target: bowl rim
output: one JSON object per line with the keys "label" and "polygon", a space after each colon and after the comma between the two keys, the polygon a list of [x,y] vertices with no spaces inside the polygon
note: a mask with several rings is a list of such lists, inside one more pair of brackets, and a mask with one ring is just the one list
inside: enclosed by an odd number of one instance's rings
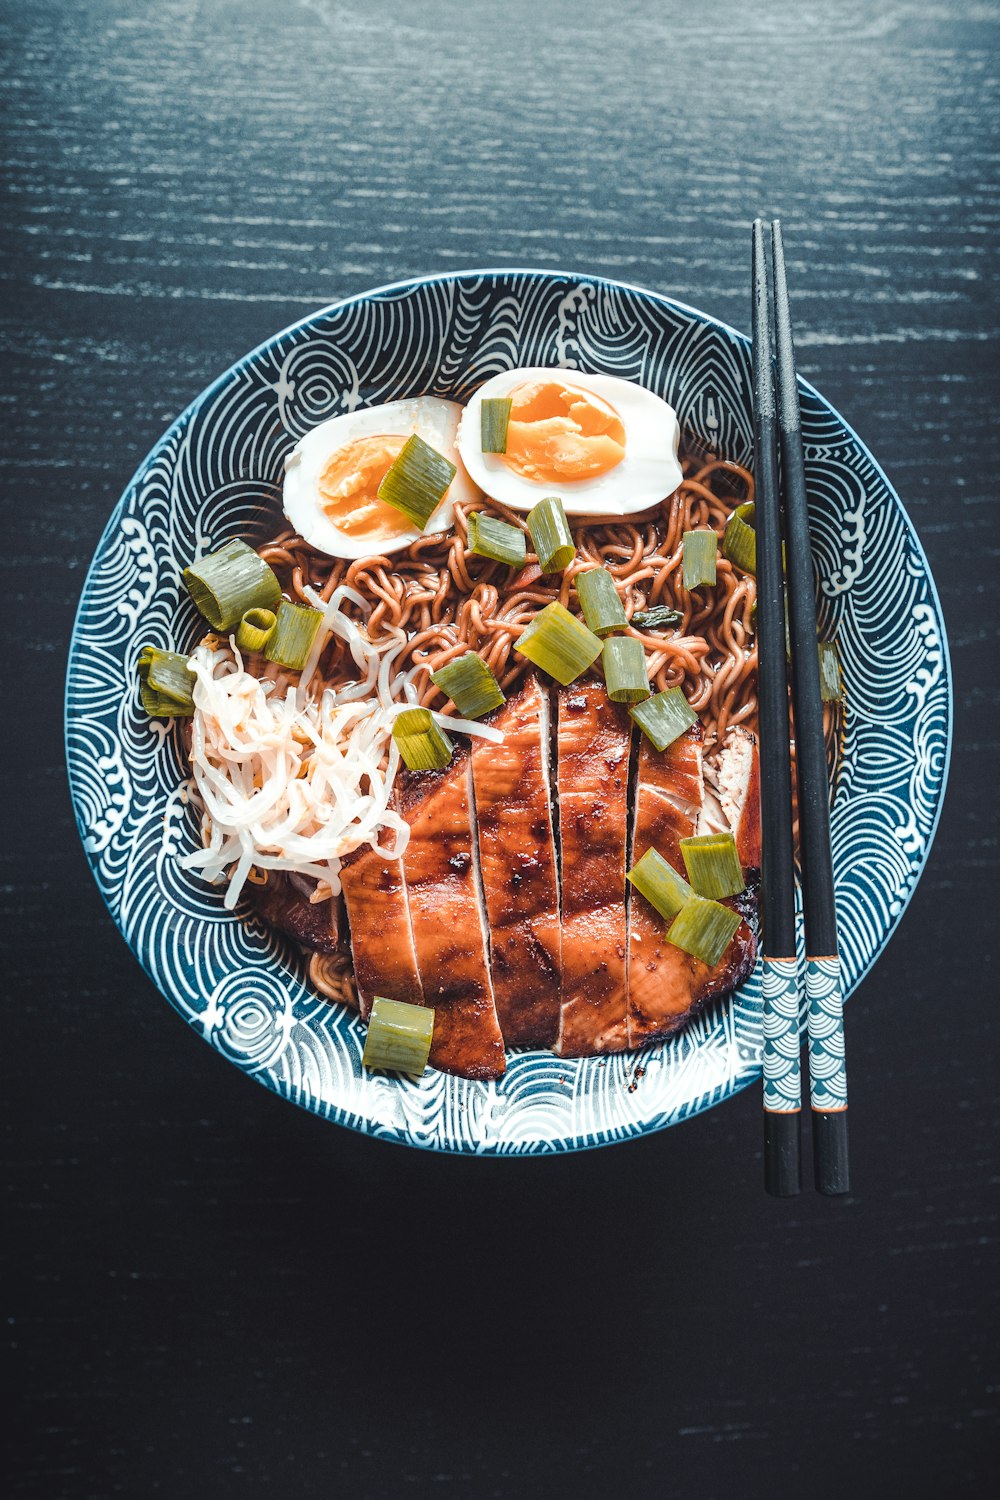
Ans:
{"label": "bowl rim", "polygon": [[[86,860],[108,915],[130,952],[162,995],[162,988],[119,925],[98,876],[97,865],[86,845],[86,831],[74,792],[69,735],[73,717],[70,702],[70,684],[82,618],[99,561],[118,518],[120,508],[160,450],[242,367],[271,350],[278,341],[325,318],[375,298],[437,284],[491,278],[562,279],[626,292],[676,310],[704,326],[716,328],[749,350],[751,338],[719,317],[643,285],[587,271],[513,265],[462,268],[410,276],[361,291],[317,307],[274,332],[242,354],[188,402],[152,445],[121,490],[97,539],[81,587],[69,637],[63,699],[63,747],[73,815]],[[888,919],[880,944],[855,974],[851,994],[866,979],[893,939],[927,866],[939,826],[948,786],[954,735],[954,680],[945,616],[930,563],[915,526],[894,484],[865,442],[838,409],[810,381],[797,374],[798,393],[810,395],[832,414],[893,498],[914,552],[920,561],[940,636],[946,704],[945,738],[935,805],[922,853],[897,910]],[[473,1151],[459,1143],[415,1138],[391,1125],[381,1124],[374,1131],[371,1121],[332,1104],[320,1112],[304,1099],[280,1092],[267,1070],[255,1070],[251,1076],[269,1090],[308,1113],[372,1139],[449,1156],[554,1156],[627,1143],[689,1121],[731,1098],[759,1080],[759,1070],[753,1068],[729,1080],[713,1098],[672,1118],[643,1122],[624,1136],[608,1133],[598,1139],[575,1137],[531,1144],[509,1153],[490,1147]]]}

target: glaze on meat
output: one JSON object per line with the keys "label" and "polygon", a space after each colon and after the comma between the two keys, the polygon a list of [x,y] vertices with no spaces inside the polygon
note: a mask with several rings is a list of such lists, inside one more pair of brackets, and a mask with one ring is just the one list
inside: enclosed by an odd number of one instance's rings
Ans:
{"label": "glaze on meat", "polygon": [[471,751],[480,862],[490,941],[490,963],[497,1014],[506,1045],[553,1046],[559,1029],[562,949],[558,888],[549,781],[549,702],[536,678],[530,678],[516,696],[493,715],[490,722],[505,733],[502,745],[479,739]]}
{"label": "glaze on meat", "polygon": [[[669,1035],[683,1025],[699,1006],[735,988],[750,971],[756,958],[756,942],[752,929],[744,918],[721,962],[712,968],[667,941],[668,924],[636,890],[629,890],[628,1044],[631,1050]],[[682,875],[686,873],[679,842],[695,833],[702,817],[704,799],[702,780],[702,729],[697,724],[660,753],[644,737],[640,743],[634,799],[632,859],[633,864],[652,846]]]}
{"label": "glaze on meat", "polygon": [[564,689],[558,694],[557,781],[561,857],[560,870],[563,935],[563,963],[560,1029],[555,1051],[565,1056],[581,1056],[627,1048],[627,952],[625,882],[631,720],[625,710],[609,701],[603,683],[591,682]]}
{"label": "glaze on meat", "polygon": [[341,882],[350,930],[352,957],[361,1014],[367,1020],[375,995],[418,1005],[423,1004],[423,993],[416,960],[402,860],[387,861],[374,849],[365,847],[346,857],[341,868]]}
{"label": "glaze on meat", "polygon": [[505,1050],[496,1011],[487,953],[487,933],[478,870],[478,851],[475,837],[471,755],[465,746],[457,747],[451,763],[444,771],[402,775],[401,809],[410,826],[410,839],[402,861],[415,950],[425,1003],[436,1010],[430,1060],[433,1066],[468,1078],[487,1079],[499,1077],[505,1069]]}

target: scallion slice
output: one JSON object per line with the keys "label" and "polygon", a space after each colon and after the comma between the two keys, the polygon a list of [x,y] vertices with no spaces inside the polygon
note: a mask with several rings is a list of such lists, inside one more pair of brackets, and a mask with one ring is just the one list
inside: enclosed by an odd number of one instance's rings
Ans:
{"label": "scallion slice", "polygon": [[420,707],[405,711],[397,717],[393,725],[392,734],[405,765],[412,771],[425,771],[445,768],[450,762],[453,751],[453,742],[439,727],[429,710]]}
{"label": "scallion slice", "polygon": [[242,653],[260,653],[265,649],[276,624],[276,615],[271,610],[257,608],[246,611],[236,631],[236,646]]}
{"label": "scallion slice", "polygon": [[745,889],[745,881],[733,834],[726,832],[689,837],[681,840],[680,845],[689,879],[695,893],[704,897],[715,899],[738,894]]}
{"label": "scallion slice", "polygon": [[744,571],[755,575],[756,565],[756,535],[752,525],[755,513],[755,502],[744,502],[733,511],[727,522],[722,541],[722,553],[738,567]]}
{"label": "scallion slice", "polygon": [[834,643],[821,642],[818,647],[819,653],[821,696],[823,702],[835,702],[840,700],[843,694],[842,672],[837,648]]}
{"label": "scallion slice", "polygon": [[637,629],[647,630],[662,630],[678,625],[682,618],[681,612],[670,606],[655,606],[646,610],[638,611],[634,614],[630,623]]}
{"label": "scallion slice", "polygon": [[533,546],[543,573],[550,573],[564,570],[575,557],[575,547],[562,501],[559,497],[550,496],[539,502],[527,515],[527,523]]}
{"label": "scallion slice", "polygon": [[317,631],[323,619],[323,611],[281,600],[278,606],[276,621],[267,641],[264,652],[266,659],[292,670],[301,670],[307,659]]}
{"label": "scallion slice", "polygon": [[217,551],[193,563],[183,571],[184,582],[196,607],[217,633],[228,633],[235,627],[247,611],[254,608],[274,610],[281,596],[280,584],[275,574],[253,549],[240,540],[234,539]]}
{"label": "scallion slice", "polygon": [[717,534],[710,530],[694,530],[683,533],[682,550],[684,587],[689,590],[707,585],[715,585],[718,544]]}
{"label": "scallion slice", "polygon": [[649,848],[627,874],[627,878],[639,893],[668,921],[674,918],[693,894],[691,888],[679,873],[653,848]]}
{"label": "scallion slice", "polygon": [[365,1069],[384,1069],[419,1077],[426,1068],[433,1036],[435,1013],[433,1008],[417,1006],[376,996],[371,1009],[362,1060]]}
{"label": "scallion slice", "polygon": [[140,682],[140,698],[144,709],[150,717],[188,717],[194,713],[193,691],[194,676],[188,665],[188,657],[178,653],[163,651],[150,645],[141,649],[137,665]]}
{"label": "scallion slice", "polygon": [[394,719],[393,734],[398,730],[405,735],[423,733],[429,730],[436,723],[430,710],[422,707],[413,707],[403,711]]}
{"label": "scallion slice", "polygon": [[506,453],[508,427],[512,406],[512,397],[504,398],[486,398],[481,403],[481,444],[483,453]]}
{"label": "scallion slice", "polygon": [[619,595],[611,575],[605,567],[596,567],[576,575],[573,579],[587,625],[597,636],[604,637],[614,631],[626,628],[628,621]]}
{"label": "scallion slice", "polygon": [[422,530],[449,488],[457,471],[456,466],[414,433],[408,439],[381,481],[377,491],[378,499],[400,511],[417,529]]}
{"label": "scallion slice", "polygon": [[447,663],[432,675],[432,681],[451,699],[459,713],[466,718],[477,719],[503,704],[506,700],[492,671],[475,652],[469,651],[462,656]]}
{"label": "scallion slice", "polygon": [[514,649],[565,686],[579,676],[602,652],[602,642],[579,618],[573,615],[561,604],[554,601],[546,606],[537,614],[514,644]]}
{"label": "scallion slice", "polygon": [[636,703],[649,697],[649,685],[645,659],[645,651],[640,641],[631,636],[611,636],[605,640],[603,648],[603,666],[609,699],[615,702]]}
{"label": "scallion slice", "polygon": [[629,714],[658,750],[662,751],[697,721],[697,715],[688,703],[680,687],[672,687],[630,707]]}
{"label": "scallion slice", "polygon": [[739,913],[714,901],[693,895],[685,903],[667,931],[667,941],[710,966],[715,965],[728,947],[741,921]]}
{"label": "scallion slice", "polygon": [[468,533],[470,550],[476,555],[517,567],[523,566],[526,556],[526,540],[523,532],[515,526],[482,512],[473,512],[468,515]]}

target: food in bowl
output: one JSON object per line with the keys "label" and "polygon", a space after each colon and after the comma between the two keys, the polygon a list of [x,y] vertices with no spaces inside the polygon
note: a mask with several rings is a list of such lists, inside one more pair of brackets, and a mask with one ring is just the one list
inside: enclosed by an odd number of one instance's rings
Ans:
{"label": "food in bowl", "polygon": [[425,1064],[472,1079],[499,1078],[509,1047],[547,1048],[570,1058],[633,1050],[676,1032],[703,1004],[736,988],[755,962],[756,873],[760,858],[754,621],[753,479],[746,468],[682,445],[676,415],[664,399],[619,378],[532,367],[490,380],[463,410],[432,397],[363,409],[309,431],[286,459],[284,507],[291,525],[257,550],[234,538],[187,569],[187,586],[211,628],[191,654],[146,651],[139,664],[147,711],[183,719],[203,846],[181,855],[184,865],[225,886],[225,905],[245,903],[309,952],[311,982],[332,1001],[355,1006],[369,1026],[365,1062],[419,1073]]}

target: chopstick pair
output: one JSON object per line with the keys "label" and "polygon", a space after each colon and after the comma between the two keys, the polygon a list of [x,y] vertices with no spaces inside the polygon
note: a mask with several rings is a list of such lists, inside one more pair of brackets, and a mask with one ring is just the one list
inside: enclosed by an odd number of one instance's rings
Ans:
{"label": "chopstick pair", "polygon": [[757,219],[752,230],[753,394],[756,511],[758,688],[761,773],[765,1186],[776,1197],[800,1192],[801,1044],[799,1024],[799,973],[796,944],[788,673],[786,666],[786,592],[806,956],[804,980],[807,1011],[807,1044],[815,1181],[818,1192],[833,1195],[849,1192],[846,1073],[829,811],[829,782],[823,726],[815,597],[799,401],[780,223],[771,224],[775,360],[773,364],[763,221]]}

